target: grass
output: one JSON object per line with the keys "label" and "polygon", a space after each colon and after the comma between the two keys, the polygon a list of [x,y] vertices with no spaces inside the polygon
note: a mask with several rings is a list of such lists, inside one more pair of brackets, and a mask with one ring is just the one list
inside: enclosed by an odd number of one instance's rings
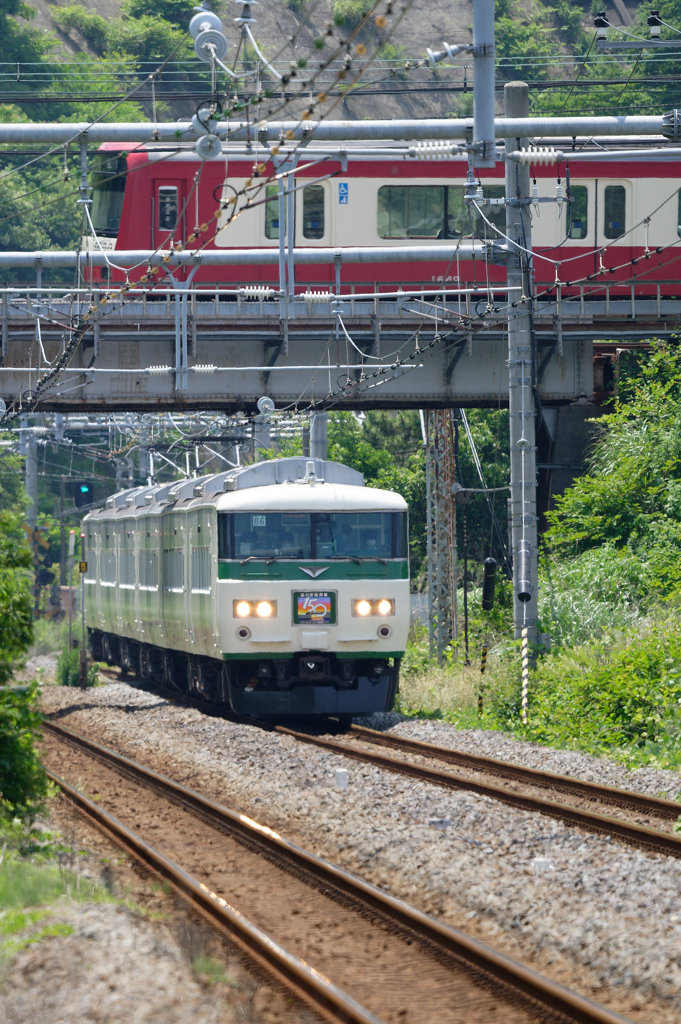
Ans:
{"label": "grass", "polygon": [[222,984],[238,990],[241,986],[235,979],[228,975],[224,966],[220,961],[204,953],[193,958],[193,967],[196,973],[205,984],[212,985]]}

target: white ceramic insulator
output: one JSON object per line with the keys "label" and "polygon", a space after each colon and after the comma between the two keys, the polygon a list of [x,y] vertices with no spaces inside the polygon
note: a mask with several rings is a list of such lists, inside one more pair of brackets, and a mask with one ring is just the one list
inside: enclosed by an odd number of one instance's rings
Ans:
{"label": "white ceramic insulator", "polygon": [[562,184],[556,184],[556,192],[555,197],[557,201],[562,202],[564,199],[564,192]]}
{"label": "white ceramic insulator", "polygon": [[211,374],[215,372],[217,368],[214,364],[197,364],[191,368],[194,373],[203,374]]}
{"label": "white ceramic insulator", "polygon": [[534,147],[529,149],[524,149],[519,151],[519,162],[523,164],[542,165],[546,165],[553,164],[564,158],[564,154],[552,147]]}
{"label": "white ceramic insulator", "polygon": [[438,141],[427,141],[429,142],[418,143],[410,149],[410,155],[420,160],[446,159],[451,158],[454,146],[450,143]]}
{"label": "white ceramic insulator", "polygon": [[169,373],[172,371],[172,367],[165,365],[167,366],[151,366],[147,368],[147,374],[152,375],[161,375]]}
{"label": "white ceramic insulator", "polygon": [[249,300],[265,300],[269,299],[275,294],[275,290],[273,288],[265,286],[245,286],[239,289],[239,296],[244,299]]}
{"label": "white ceramic insulator", "polygon": [[327,303],[332,301],[336,297],[333,293],[322,291],[308,291],[299,296],[302,300],[308,303]]}

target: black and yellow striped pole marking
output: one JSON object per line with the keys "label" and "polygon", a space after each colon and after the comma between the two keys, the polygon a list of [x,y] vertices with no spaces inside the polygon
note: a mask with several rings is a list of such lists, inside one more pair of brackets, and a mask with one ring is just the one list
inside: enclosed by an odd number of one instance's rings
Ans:
{"label": "black and yellow striped pole marking", "polygon": [[527,724],[528,693],[529,683],[529,670],[530,664],[528,627],[523,627],[521,634],[522,640],[521,652],[522,664],[522,686],[521,709],[521,715],[523,724]]}
{"label": "black and yellow striped pole marking", "polygon": [[[481,675],[484,675],[486,668],[486,664],[488,649],[487,643],[484,643],[482,648],[481,657],[481,662],[480,671]],[[482,717],[483,711],[483,684],[481,679],[478,691],[478,715]]]}

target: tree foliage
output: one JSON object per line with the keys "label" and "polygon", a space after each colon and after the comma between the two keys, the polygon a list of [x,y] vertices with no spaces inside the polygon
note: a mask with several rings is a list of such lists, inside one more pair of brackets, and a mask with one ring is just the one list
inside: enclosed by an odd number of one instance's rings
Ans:
{"label": "tree foliage", "polygon": [[556,510],[548,516],[552,525],[546,540],[560,556],[573,557],[591,549],[607,545],[626,554],[640,566],[641,589],[653,595],[666,595],[681,586],[681,564],[678,553],[681,542],[681,350],[674,344],[656,343],[649,357],[641,363],[636,374],[624,377],[615,411],[599,419],[599,437],[591,452],[588,474],[578,479],[556,502]]}
{"label": "tree foliage", "polygon": [[37,683],[24,687],[0,687],[0,818],[33,817],[48,793],[48,782],[36,748],[36,743],[40,736],[41,717],[35,708],[39,693]]}

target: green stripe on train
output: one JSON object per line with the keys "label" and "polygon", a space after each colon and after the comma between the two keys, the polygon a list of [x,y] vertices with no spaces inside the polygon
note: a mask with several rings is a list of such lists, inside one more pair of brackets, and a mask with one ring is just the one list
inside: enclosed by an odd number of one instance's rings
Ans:
{"label": "green stripe on train", "polygon": [[[276,579],[295,581],[309,585],[324,586],[327,582],[340,580],[409,579],[408,560],[392,560],[384,564],[377,562],[364,562],[360,565],[351,562],[327,563],[298,560],[285,562],[281,561],[267,565],[265,561],[251,562],[243,565],[237,561],[218,561],[218,580],[253,580]],[[302,570],[307,567],[318,572],[322,567],[326,570],[313,578]]]}

